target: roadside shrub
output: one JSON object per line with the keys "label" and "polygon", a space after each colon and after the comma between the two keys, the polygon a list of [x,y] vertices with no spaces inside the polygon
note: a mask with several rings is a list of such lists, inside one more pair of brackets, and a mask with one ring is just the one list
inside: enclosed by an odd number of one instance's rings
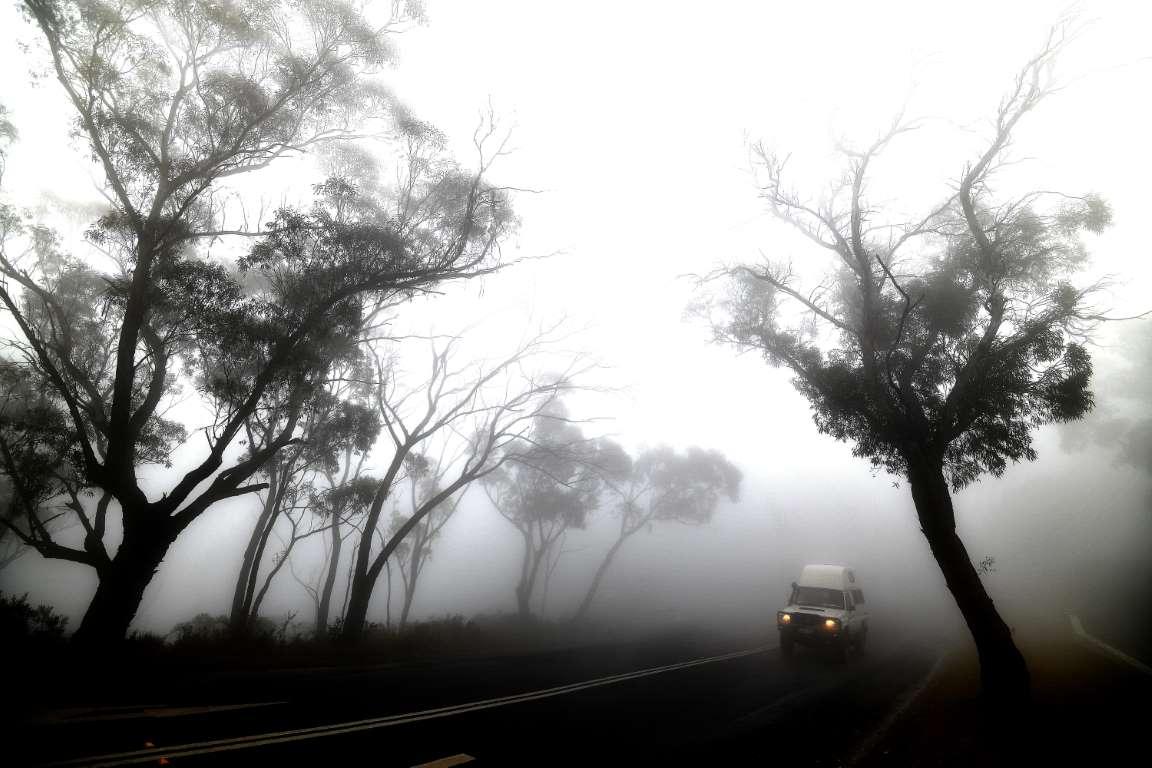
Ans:
{"label": "roadside shrub", "polygon": [[176,624],[168,635],[174,647],[186,649],[193,648],[207,650],[214,649],[239,651],[248,648],[261,648],[275,644],[280,644],[287,630],[286,626],[264,617],[257,617],[251,624],[246,635],[242,637],[233,637],[228,616],[199,613],[189,620]]}
{"label": "roadside shrub", "polygon": [[189,620],[176,624],[170,634],[175,644],[199,644],[219,642],[227,637],[229,625],[227,617],[223,616],[216,616],[206,613],[200,613]]}
{"label": "roadside shrub", "polygon": [[68,619],[55,611],[52,607],[42,604],[34,606],[28,602],[27,595],[17,596],[0,593],[0,640],[4,644],[55,643],[63,640]]}

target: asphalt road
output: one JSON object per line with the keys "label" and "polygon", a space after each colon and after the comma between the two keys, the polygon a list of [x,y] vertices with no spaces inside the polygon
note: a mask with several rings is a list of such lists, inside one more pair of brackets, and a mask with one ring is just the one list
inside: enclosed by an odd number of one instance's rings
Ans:
{"label": "asphalt road", "polygon": [[753,755],[800,765],[839,765],[883,721],[894,705],[932,667],[934,652],[911,641],[873,642],[868,651],[840,663],[812,651],[784,661],[770,637],[764,646],[737,648],[697,635],[616,646],[461,661],[363,667],[215,673],[206,669],[194,679],[172,681],[170,698],[109,708],[68,710],[21,726],[15,736],[17,764],[91,764],[335,765],[411,766],[462,754],[475,759],[467,765],[743,765]]}

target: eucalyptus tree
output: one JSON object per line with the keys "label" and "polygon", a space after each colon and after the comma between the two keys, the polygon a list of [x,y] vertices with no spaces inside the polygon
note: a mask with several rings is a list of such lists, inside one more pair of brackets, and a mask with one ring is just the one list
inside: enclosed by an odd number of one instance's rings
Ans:
{"label": "eucalyptus tree", "polygon": [[[504,191],[482,180],[492,158],[484,152],[472,173],[448,161],[409,165],[417,173],[385,199],[339,179],[321,186],[313,210],[280,210],[240,266],[259,279],[254,287],[203,251],[205,241],[239,231],[227,223],[221,184],[319,144],[389,131],[404,139],[431,132],[397,106],[377,75],[395,58],[390,38],[413,19],[414,4],[389,4],[390,16],[377,23],[350,4],[321,0],[218,3],[205,0],[26,0],[22,6],[45,46],[48,62],[101,177],[109,211],[90,229],[89,240],[102,262],[68,264],[68,275],[45,261],[18,258],[38,229],[9,227],[0,258],[0,302],[14,329],[5,358],[45,392],[67,429],[71,470],[98,498],[83,548],[69,547],[21,528],[27,542],[46,556],[69,559],[95,568],[99,584],[74,639],[101,643],[122,638],[156,569],[177,537],[215,503],[266,488],[252,477],[281,450],[297,441],[301,412],[333,362],[347,355],[372,308],[402,300],[451,280],[487,273],[497,266],[499,242],[514,224]],[[168,458],[184,428],[161,417],[181,382],[193,381],[213,416],[203,432],[205,451],[188,471],[155,499],[139,483],[140,468]],[[283,409],[280,432],[253,450],[237,452],[244,427],[257,411]],[[60,281],[88,271],[93,295],[74,306],[58,301]],[[114,555],[102,544],[104,517],[114,502],[124,533]],[[97,318],[84,313],[85,307],[100,307]],[[478,148],[493,134],[479,133]]]}
{"label": "eucalyptus tree", "polygon": [[[577,379],[589,366],[579,357],[565,361],[563,370],[546,374],[531,373],[532,364],[556,355],[556,345],[563,337],[559,323],[525,339],[502,359],[460,363],[456,359],[463,337],[427,338],[429,370],[423,375],[409,375],[382,355],[377,355],[376,402],[385,437],[381,455],[386,457],[373,497],[361,523],[341,634],[345,642],[357,642],[364,635],[369,604],[378,579],[410,534],[472,483],[491,474],[524,452],[523,440],[539,414],[545,412],[558,397],[577,388]],[[454,459],[439,478],[436,490],[419,498],[418,504],[399,526],[385,531],[389,519],[384,516],[385,504],[397,494],[413,455],[445,441],[452,442]]]}
{"label": "eucalyptus tree", "polygon": [[957,533],[952,495],[988,472],[999,477],[1011,462],[1036,459],[1031,432],[1042,424],[1079,419],[1093,407],[1091,358],[1082,339],[1102,317],[1090,304],[1099,284],[1076,285],[1073,281],[1087,258],[1080,232],[1100,232],[1110,221],[1109,207],[1096,195],[1070,196],[1037,190],[1005,200],[995,196],[992,182],[1019,125],[1051,93],[1051,66],[1062,42],[1057,29],[1042,50],[1022,67],[996,111],[989,139],[922,218],[906,222],[869,200],[868,183],[882,153],[912,126],[898,121],[867,149],[847,152],[844,179],[825,203],[809,201],[787,186],[785,160],[768,151],[759,152],[765,180],[762,195],[772,213],[803,236],[832,263],[831,276],[819,286],[805,286],[787,261],[752,263],[729,269],[731,289],[716,327],[720,339],[762,353],[769,363],[791,369],[797,389],[810,401],[818,431],[855,444],[853,453],[908,481],[921,529],[979,650],[983,688],[992,702],[1020,702],[1030,689],[1028,669]]}
{"label": "eucalyptus tree", "polygon": [[585,437],[578,425],[571,422],[563,405],[558,402],[535,416],[531,430],[519,443],[508,446],[517,455],[483,480],[483,486],[496,511],[513,525],[521,535],[524,545],[519,576],[515,591],[518,614],[523,620],[531,617],[533,595],[551,554],[567,531],[585,527],[591,514],[599,507],[601,480],[593,456],[594,442]]}
{"label": "eucalyptus tree", "polygon": [[[269,459],[259,472],[269,485],[260,495],[260,510],[243,556],[234,592],[229,624],[233,634],[243,635],[256,615],[263,596],[297,543],[308,537],[333,529],[338,542],[342,510],[333,510],[323,503],[324,493],[320,487],[320,477],[327,477],[330,484],[343,463],[346,472],[367,453],[379,433],[380,425],[375,412],[359,402],[340,399],[339,393],[348,387],[339,383],[319,389],[308,404],[297,442]],[[257,414],[245,427],[249,445],[256,446],[275,438],[282,428],[274,415]],[[289,539],[260,585],[261,566],[268,543],[281,522],[286,522],[291,528]]]}
{"label": "eucalyptus tree", "polygon": [[607,495],[614,500],[614,510],[620,520],[617,537],[604,556],[574,617],[578,621],[586,617],[605,575],[626,541],[638,532],[651,529],[654,523],[671,522],[689,525],[703,525],[710,522],[722,498],[726,497],[733,502],[738,501],[742,472],[718,452],[692,447],[682,454],[666,446],[643,451],[634,461],[614,445],[614,450],[601,450],[602,459],[597,462]]}
{"label": "eucalyptus tree", "polygon": [[[467,488],[439,503],[410,531],[394,553],[403,591],[398,626],[401,630],[407,625],[418,582],[432,554],[433,547],[444,528],[456,512]],[[406,474],[408,489],[406,508],[414,512],[421,509],[427,501],[440,493],[446,474],[456,462],[446,459],[442,454],[434,458],[424,454],[410,453],[406,460]],[[397,531],[407,523],[409,517],[398,510],[393,516],[392,531]]]}
{"label": "eucalyptus tree", "polygon": [[[7,366],[0,367],[0,375],[5,394],[0,406],[0,445],[4,452],[0,466],[0,518],[5,522],[0,527],[0,569],[6,567],[28,552],[28,548],[24,541],[13,528],[17,520],[23,517],[27,510],[13,484],[29,473],[16,469],[15,460],[11,452],[12,426],[14,421],[25,422],[24,412],[31,403],[27,391],[14,395],[26,382]],[[3,179],[9,148],[18,134],[8,117],[8,109],[0,103],[0,186]],[[8,211],[0,209],[0,225],[6,233],[12,223],[9,219]],[[39,507],[38,493],[32,493],[33,505]],[[46,474],[42,469],[34,475],[43,478]],[[58,463],[66,458],[61,454]],[[22,427],[17,427],[17,431],[22,431]]]}
{"label": "eucalyptus tree", "polygon": [[[346,542],[354,540],[362,529],[362,521],[370,508],[378,483],[377,479],[362,472],[365,454],[358,459],[352,469],[343,471],[341,481],[328,487],[318,498],[317,510],[328,520],[329,537],[326,541],[322,566],[323,581],[315,591],[317,619],[316,630],[318,637],[326,637],[331,619],[333,600],[337,578],[342,572],[341,555]],[[345,588],[345,600],[341,605],[338,617],[341,621],[350,588],[352,568],[350,563],[343,572],[349,585]]]}

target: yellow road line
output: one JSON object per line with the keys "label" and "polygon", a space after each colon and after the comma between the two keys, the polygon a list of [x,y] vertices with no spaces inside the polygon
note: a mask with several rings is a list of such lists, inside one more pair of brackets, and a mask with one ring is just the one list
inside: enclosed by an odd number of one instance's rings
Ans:
{"label": "yellow road line", "polygon": [[414,766],[412,768],[451,768],[476,760],[472,756],[462,753]]}

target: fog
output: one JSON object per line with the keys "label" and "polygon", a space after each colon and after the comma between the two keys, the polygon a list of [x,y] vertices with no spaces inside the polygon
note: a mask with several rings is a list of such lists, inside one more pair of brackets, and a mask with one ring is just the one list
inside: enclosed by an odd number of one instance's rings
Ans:
{"label": "fog", "polygon": [[[597,363],[585,389],[565,399],[588,436],[610,436],[632,452],[662,445],[716,449],[744,474],[738,501],[723,499],[706,525],[659,522],[629,538],[598,592],[591,616],[608,626],[630,629],[685,626],[767,639],[792,583],[805,563],[844,563],[856,568],[874,613],[892,629],[963,637],[963,624],[921,532],[907,484],[852,455],[852,446],[817,433],[807,402],[791,385],[791,373],[712,342],[710,328],[686,310],[696,298],[693,275],[767,251],[802,247],[765,215],[750,168],[749,143],[763,140],[793,153],[815,191],[833,166],[836,142],[867,143],[901,108],[928,120],[878,171],[878,195],[914,210],[960,170],[1014,72],[1063,9],[1063,3],[969,3],[946,11],[919,3],[722,3],[709,5],[584,3],[560,9],[539,2],[429,2],[430,22],[401,36],[394,88],[414,112],[442,129],[463,158],[479,112],[492,108],[511,132],[513,151],[493,169],[500,181],[524,189],[514,204],[522,223],[509,255],[525,262],[403,309],[396,326],[416,335],[467,331],[466,358],[485,359],[503,354],[524,331],[563,318],[575,332],[565,345]],[[1152,530],[1152,325],[1144,319],[1105,325],[1093,344],[1096,409],[1080,423],[1038,429],[1036,461],[1010,465],[1001,478],[986,476],[954,496],[959,530],[974,563],[986,562],[983,580],[1010,625],[1059,620],[1065,611],[1122,613],[1127,605],[1146,634],[1152,575],[1147,550]],[[1152,278],[1145,228],[1152,164],[1146,145],[1152,11],[1138,3],[1085,3],[1083,30],[1059,62],[1066,89],[1051,98],[1015,140],[1019,164],[1006,171],[1002,188],[1093,190],[1112,204],[1115,226],[1090,240],[1091,274],[1114,276],[1107,302],[1118,317],[1147,311]],[[0,11],[5,76],[0,96],[20,134],[5,175],[6,191],[35,199],[77,243],[86,209],[101,202],[53,83],[27,84],[28,63],[17,44],[32,34],[14,9]],[[411,620],[513,613],[523,540],[474,483],[436,541],[413,603]],[[196,613],[227,614],[240,562],[261,505],[251,496],[217,503],[176,541],[146,593],[132,628],[164,635]],[[535,615],[555,621],[571,618],[615,536],[618,520],[605,502],[582,528],[566,532],[545,589],[534,596]],[[53,605],[77,626],[96,586],[89,568],[27,554],[0,572],[0,590]],[[289,570],[308,582],[318,577],[323,536],[302,543],[270,589],[260,613],[276,621],[292,616],[302,634],[311,622],[311,601]],[[286,181],[280,199],[306,199],[315,158],[286,161],[267,176]],[[194,439],[144,483],[162,492],[199,454]],[[370,603],[369,621],[385,622],[389,592],[382,577]],[[378,476],[389,458],[382,448],[364,466]],[[191,400],[178,410],[192,424],[204,415]],[[74,527],[60,537],[75,546],[84,536]]]}

